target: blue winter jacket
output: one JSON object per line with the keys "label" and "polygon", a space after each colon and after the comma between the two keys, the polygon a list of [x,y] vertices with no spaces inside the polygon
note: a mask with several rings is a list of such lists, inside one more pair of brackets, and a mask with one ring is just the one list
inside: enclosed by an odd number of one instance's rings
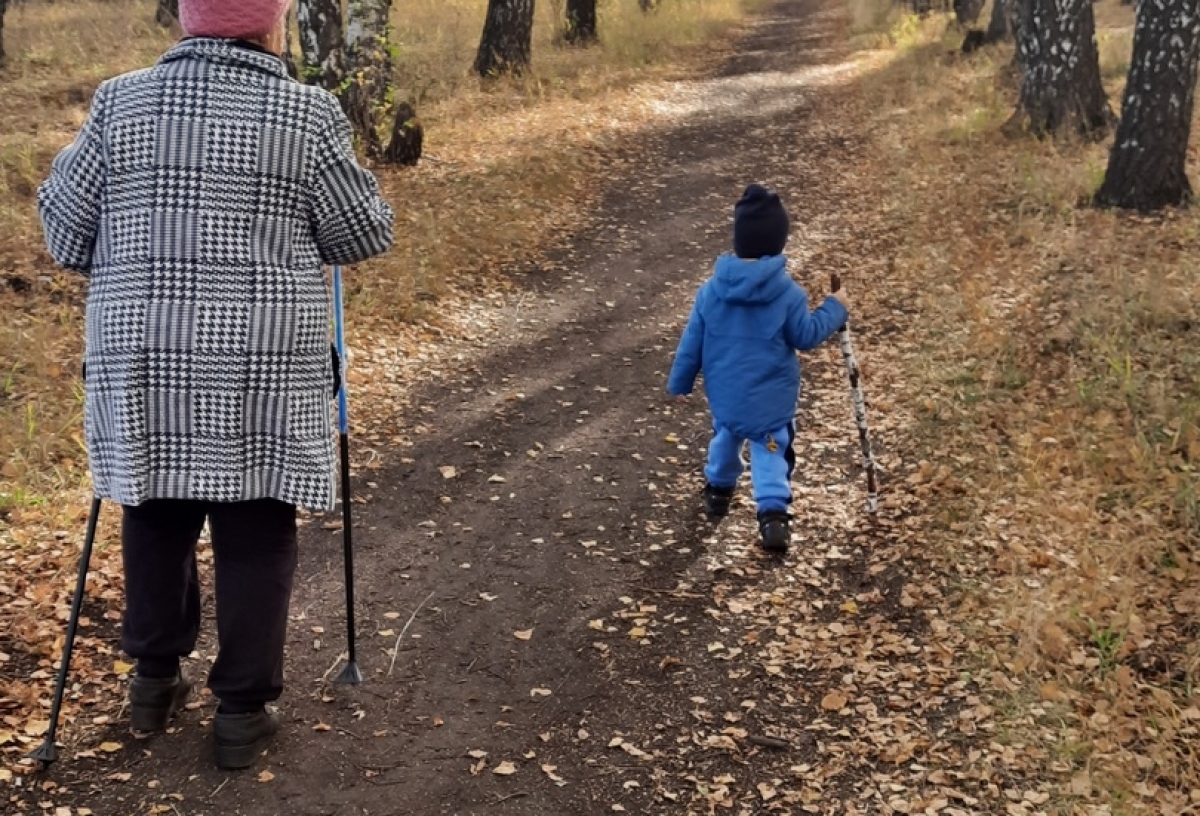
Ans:
{"label": "blue winter jacket", "polygon": [[697,374],[703,371],[706,392],[714,420],[744,438],[758,438],[789,423],[793,419],[799,395],[800,367],[795,351],[815,348],[845,324],[849,314],[840,302],[829,296],[817,310],[809,312],[807,292],[787,275],[785,255],[745,260],[726,253],[718,258],[712,278],[699,289],[689,321],[680,340],[667,386],[671,395],[691,394]]}

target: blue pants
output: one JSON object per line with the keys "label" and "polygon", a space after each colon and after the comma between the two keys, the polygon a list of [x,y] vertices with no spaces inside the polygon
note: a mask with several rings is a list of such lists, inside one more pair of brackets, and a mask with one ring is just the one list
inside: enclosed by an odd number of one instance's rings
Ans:
{"label": "blue pants", "polygon": [[751,478],[758,512],[785,511],[792,500],[790,482],[795,463],[793,445],[795,434],[795,423],[790,423],[757,439],[743,439],[714,421],[714,435],[709,447],[708,461],[704,471],[708,483],[720,489],[733,490],[745,467],[742,457],[742,444],[749,441]]}

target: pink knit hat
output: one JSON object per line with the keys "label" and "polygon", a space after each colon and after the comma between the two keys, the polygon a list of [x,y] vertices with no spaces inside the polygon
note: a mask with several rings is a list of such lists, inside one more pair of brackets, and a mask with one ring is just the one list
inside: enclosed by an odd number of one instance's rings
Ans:
{"label": "pink knit hat", "polygon": [[181,26],[188,35],[235,39],[243,39],[260,37],[272,31],[287,10],[290,0],[179,0],[179,17]]}

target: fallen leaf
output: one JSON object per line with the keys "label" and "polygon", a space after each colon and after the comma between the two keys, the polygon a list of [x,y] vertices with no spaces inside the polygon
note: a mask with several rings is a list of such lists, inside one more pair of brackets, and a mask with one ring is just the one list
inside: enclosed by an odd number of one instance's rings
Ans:
{"label": "fallen leaf", "polygon": [[821,702],[821,706],[824,710],[831,711],[839,711],[846,707],[848,700],[845,694],[839,691],[832,691],[825,695]]}
{"label": "fallen leaf", "polygon": [[262,770],[257,778],[259,782],[264,783],[272,781],[275,777],[271,771],[267,770]]}
{"label": "fallen leaf", "polygon": [[515,774],[517,769],[513,763],[508,761],[503,761],[493,769],[492,773],[496,775],[503,775],[505,776]]}
{"label": "fallen leaf", "polygon": [[528,641],[532,638],[534,630],[532,628],[527,630],[519,630],[514,632],[514,637],[523,641]]}
{"label": "fallen leaf", "polygon": [[454,466],[442,466],[438,469],[444,479],[448,480],[456,477],[457,471]]}

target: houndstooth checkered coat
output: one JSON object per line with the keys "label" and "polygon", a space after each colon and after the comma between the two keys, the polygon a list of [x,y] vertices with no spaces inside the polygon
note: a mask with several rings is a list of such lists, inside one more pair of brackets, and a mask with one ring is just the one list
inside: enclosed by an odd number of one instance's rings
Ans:
{"label": "houndstooth checkered coat", "polygon": [[62,266],[90,275],[86,328],[86,435],[96,494],[128,506],[163,497],[230,502],[268,497],[315,509],[333,508],[335,492],[331,403],[333,375],[329,351],[330,300],[321,264],[352,264],[387,250],[392,241],[392,211],[379,195],[376,180],[356,163],[348,124],[332,94],[290,81],[279,58],[225,40],[191,39],[170,49],[156,66],[104,82],[96,92],[89,118],[74,143],[62,151],[38,194],[49,251]]}

